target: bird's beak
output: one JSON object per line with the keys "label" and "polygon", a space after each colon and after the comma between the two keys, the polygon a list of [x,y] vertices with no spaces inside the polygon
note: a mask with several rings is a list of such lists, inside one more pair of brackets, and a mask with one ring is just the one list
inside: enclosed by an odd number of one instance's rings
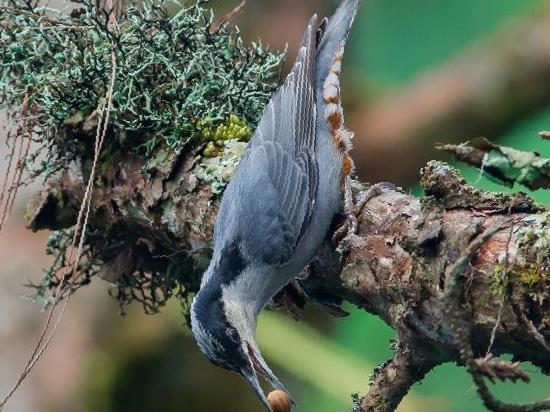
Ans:
{"label": "bird's beak", "polygon": [[273,412],[273,411],[267,400],[267,398],[262,389],[258,380],[257,373],[253,370],[249,371],[242,371],[242,375],[249,383],[260,400],[265,407],[269,412]]}
{"label": "bird's beak", "polygon": [[292,405],[295,406],[295,401],[283,385],[271,370],[261,355],[259,351],[254,348],[256,347],[247,343],[247,350],[252,367],[241,373],[249,383],[268,411],[273,412],[261,387],[258,378],[258,374],[267,380],[273,389],[277,389],[285,391],[289,395]]}

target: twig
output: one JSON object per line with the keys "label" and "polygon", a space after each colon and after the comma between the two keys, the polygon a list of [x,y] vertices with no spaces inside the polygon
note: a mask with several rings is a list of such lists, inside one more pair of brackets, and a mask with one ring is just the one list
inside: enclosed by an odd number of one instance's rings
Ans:
{"label": "twig", "polygon": [[[75,280],[73,278],[63,292],[63,286],[68,277],[69,273],[76,276],[84,242],[87,225],[90,212],[91,199],[97,165],[106,134],[109,121],[116,75],[116,54],[113,46],[111,57],[112,67],[110,84],[106,96],[106,102],[103,103],[100,112],[100,120],[98,124],[97,129],[94,158],[92,168],[84,196],[81,205],[72,241],[72,247],[69,253],[68,261],[52,302],[48,314],[42,333],[29,360],[22,373],[10,391],[0,404],[0,411],[4,407],[41,357],[51,342],[56,331],[60,323],[69,301],[72,294],[72,286]],[[50,324],[53,318],[54,311],[62,296],[64,296],[63,305],[49,335],[44,342]],[[79,237],[78,248],[71,272],[69,272],[69,267],[71,263],[73,251]],[[81,231],[80,226],[83,220]]]}
{"label": "twig", "polygon": [[360,412],[385,412],[394,411],[408,392],[411,386],[422,379],[425,375],[437,365],[437,361],[434,356],[415,356],[410,350],[403,348],[398,348],[397,352],[391,360],[375,371],[375,378],[367,394],[361,401],[360,408]]}
{"label": "twig", "polygon": [[479,168],[485,175],[499,183],[509,186],[519,183],[533,190],[542,189],[550,189],[550,159],[542,157],[538,152],[527,152],[495,144],[484,138],[476,138],[460,145],[448,144],[435,145],[437,149],[454,154],[457,160]]}
{"label": "twig", "polygon": [[[2,186],[2,192],[0,195],[0,205],[5,198],[5,203],[3,206],[2,215],[0,219],[0,233],[2,232],[5,224],[12,210],[17,193],[21,185],[21,180],[23,171],[30,147],[34,126],[34,120],[27,121],[26,116],[28,109],[28,94],[26,94],[23,101],[20,111],[21,117],[18,117],[18,124],[13,146],[9,158],[8,165]],[[7,186],[7,182],[13,166],[13,162],[15,151],[16,141],[19,136],[21,137],[17,159],[9,188]]]}
{"label": "twig", "polygon": [[223,26],[235,18],[240,14],[241,14],[246,4],[246,0],[244,0],[238,5],[234,9],[227,13],[211,25],[209,30],[211,34],[217,33]]}

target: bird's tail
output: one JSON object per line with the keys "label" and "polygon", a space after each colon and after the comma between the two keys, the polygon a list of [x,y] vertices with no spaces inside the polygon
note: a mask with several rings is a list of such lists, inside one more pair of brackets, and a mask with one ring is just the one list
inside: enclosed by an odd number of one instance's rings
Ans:
{"label": "bird's tail", "polygon": [[322,21],[317,34],[316,79],[317,104],[330,130],[333,142],[336,147],[344,156],[342,175],[342,181],[350,174],[353,168],[353,163],[348,154],[351,146],[352,134],[345,129],[341,97],[340,81],[341,67],[347,37],[358,9],[360,0],[342,0],[338,8],[330,18]]}
{"label": "bird's tail", "polygon": [[316,61],[316,75],[318,86],[322,88],[324,81],[328,75],[334,59],[338,55],[343,54],[343,51],[349,31],[352,25],[359,6],[360,0],[342,0],[337,9],[331,17],[324,19],[319,28],[317,41],[318,43]]}

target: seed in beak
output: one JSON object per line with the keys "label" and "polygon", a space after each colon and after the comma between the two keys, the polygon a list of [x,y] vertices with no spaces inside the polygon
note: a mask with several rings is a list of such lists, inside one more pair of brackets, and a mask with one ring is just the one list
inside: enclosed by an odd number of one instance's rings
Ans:
{"label": "seed in beak", "polygon": [[267,399],[268,403],[274,412],[290,412],[291,408],[291,401],[289,395],[285,391],[281,390],[274,390],[268,394]]}

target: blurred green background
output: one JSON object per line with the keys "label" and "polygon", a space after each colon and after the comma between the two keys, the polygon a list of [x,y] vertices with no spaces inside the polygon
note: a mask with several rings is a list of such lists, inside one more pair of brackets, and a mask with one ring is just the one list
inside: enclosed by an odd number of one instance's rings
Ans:
{"label": "blurred green background", "polygon": [[[259,405],[251,391],[238,377],[211,365],[199,354],[187,331],[177,302],[173,302],[162,314],[151,317],[142,314],[139,307],[132,307],[126,316],[118,318],[116,305],[106,296],[104,284],[98,283],[87,290],[68,316],[68,331],[53,342],[55,346],[24,391],[18,395],[5,411],[167,412],[260,411]],[[423,0],[407,1],[365,0],[349,42],[343,73],[349,73],[344,92],[347,113],[360,112],[362,106],[404,86],[420,75],[444,63],[540,5],[539,0]],[[266,313],[261,318],[258,333],[260,345],[269,361],[299,402],[297,412],[342,411],[351,410],[351,393],[366,391],[372,369],[390,357],[389,342],[396,334],[377,318],[350,306],[351,315],[345,319],[334,319],[318,308],[309,307],[304,322],[297,323],[282,314]],[[289,41],[289,60],[293,59],[296,45],[309,15],[315,12],[330,13],[338,1],[252,0],[237,21],[250,41],[260,37],[278,49]],[[410,393],[399,411],[484,411],[470,380],[462,368],[449,364],[438,368]],[[542,109],[517,123],[503,136],[486,136],[502,144],[550,155],[550,143],[537,138],[538,131],[550,128],[550,109]],[[550,394],[550,378],[544,379],[531,365],[524,365],[534,379],[531,384],[497,384],[495,391],[503,400],[519,402]],[[0,360],[12,356],[16,333],[25,338],[15,359],[24,360],[37,329],[7,328],[0,330]],[[2,282],[12,293],[25,294],[20,285],[26,277],[39,278],[25,256],[16,267],[8,265],[0,269]],[[463,168],[468,181],[488,190],[509,190],[488,181],[475,170]],[[16,251],[40,254],[44,244],[43,237],[26,238],[27,246]],[[407,189],[417,192],[418,170],[402,170],[402,181],[410,183]],[[21,365],[14,362],[12,367],[1,372],[2,393]],[[214,1],[213,5],[218,12],[228,11],[236,2]],[[0,245],[4,257],[13,252],[13,236],[9,242],[4,239]],[[537,199],[549,204],[549,192],[533,194]],[[9,230],[24,236],[19,222],[13,222]],[[23,309],[26,317],[36,316],[37,306]],[[20,301],[12,302],[14,312],[30,304]],[[361,146],[365,152],[355,156],[368,156],[369,141]],[[51,391],[53,380],[64,389]],[[365,179],[369,178],[368,171],[358,170]],[[80,339],[66,338],[66,334],[77,334]],[[417,150],[426,150],[424,146],[419,142]],[[23,220],[14,214],[12,221]],[[355,83],[352,91],[349,77]],[[439,159],[450,160],[444,154]]]}

